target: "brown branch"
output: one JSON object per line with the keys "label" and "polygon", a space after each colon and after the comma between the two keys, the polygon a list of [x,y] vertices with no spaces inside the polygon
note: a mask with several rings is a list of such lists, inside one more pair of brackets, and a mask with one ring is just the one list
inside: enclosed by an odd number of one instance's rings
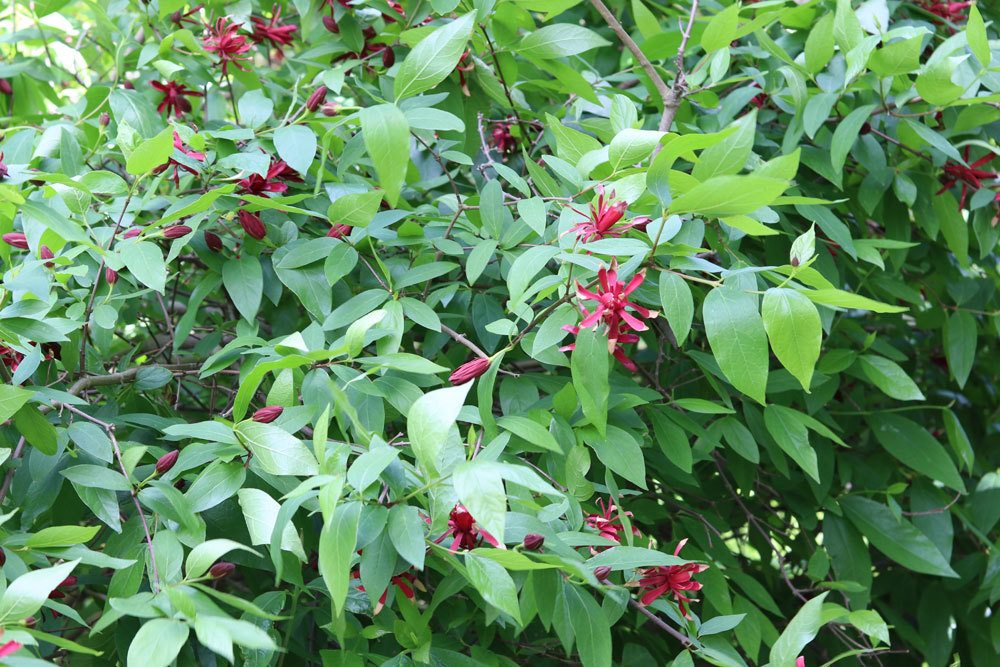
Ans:
{"label": "brown branch", "polygon": [[478,346],[462,334],[441,323],[441,330],[448,335],[454,340],[469,349],[481,358],[488,358],[489,356]]}
{"label": "brown branch", "polygon": [[665,622],[656,615],[640,604],[634,599],[629,598],[629,605],[644,615],[654,623],[657,627],[670,635],[682,643],[685,647],[694,646],[691,639]]}

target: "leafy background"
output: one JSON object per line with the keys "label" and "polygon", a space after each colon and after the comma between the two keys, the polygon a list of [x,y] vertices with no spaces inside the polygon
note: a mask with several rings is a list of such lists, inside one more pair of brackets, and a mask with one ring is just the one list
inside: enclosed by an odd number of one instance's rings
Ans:
{"label": "leafy background", "polygon": [[[43,0],[0,8],[0,207],[2,488],[1,660],[10,665],[368,665],[590,665],[996,664],[1000,658],[997,442],[997,148],[1000,90],[991,7],[960,3],[828,0],[736,4],[582,0],[296,0],[286,4]],[[579,327],[612,260],[631,293],[633,325]],[[471,382],[449,384],[450,371],[475,359]]]}

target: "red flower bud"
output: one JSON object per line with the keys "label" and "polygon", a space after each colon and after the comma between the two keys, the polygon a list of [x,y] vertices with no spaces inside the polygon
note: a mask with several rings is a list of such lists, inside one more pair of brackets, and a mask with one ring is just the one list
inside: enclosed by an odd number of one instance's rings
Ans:
{"label": "red flower bud", "polygon": [[283,413],[283,406],[267,406],[256,411],[252,416],[252,420],[259,423],[270,423],[276,420]]}
{"label": "red flower bud", "polygon": [[175,482],[173,486],[178,490],[183,491],[186,486],[186,481],[182,478],[178,478]]}
{"label": "red flower bud", "polygon": [[13,92],[12,87],[8,80],[4,79],[0,79],[0,93],[7,95],[12,95]]}
{"label": "red flower bud", "polygon": [[236,568],[235,564],[229,562],[221,561],[214,564],[209,570],[210,576],[214,579],[221,579],[230,575]]}
{"label": "red flower bud", "polygon": [[353,227],[345,224],[334,224],[327,233],[326,236],[333,238],[340,238],[349,235]]}
{"label": "red flower bud", "polygon": [[130,90],[134,89],[134,84],[130,81],[126,80],[123,84],[123,87],[128,90]]}
{"label": "red flower bud", "polygon": [[321,85],[310,95],[306,103],[306,107],[309,112],[315,112],[325,100],[328,91],[327,87]]}
{"label": "red flower bud", "polygon": [[0,568],[2,568],[5,564],[7,559],[5,551],[1,548],[0,549]]}
{"label": "red flower bud", "polygon": [[449,381],[454,385],[460,385],[472,380],[482,375],[487,371],[491,364],[490,358],[477,358],[459,366],[450,376]]}
{"label": "red flower bud", "polygon": [[106,266],[105,271],[105,278],[109,285],[113,285],[117,282],[118,278],[118,272]]}
{"label": "red flower bud", "polygon": [[70,575],[63,580],[56,588],[61,588],[68,587],[76,585],[78,578],[74,575]]}
{"label": "red flower bud", "polygon": [[123,238],[127,239],[136,237],[142,233],[142,227],[132,227],[124,232]]}
{"label": "red flower bud", "polygon": [[28,243],[25,234],[17,232],[10,232],[2,236],[3,241],[13,247],[21,249],[28,249]]}
{"label": "red flower bud", "polygon": [[183,225],[172,225],[164,229],[163,232],[164,237],[168,239],[177,239],[189,234],[193,231],[189,226]]}
{"label": "red flower bud", "polygon": [[376,36],[376,31],[374,27],[368,26],[370,27],[365,28],[362,33],[366,41]]}
{"label": "red flower bud", "polygon": [[530,551],[537,551],[541,550],[545,539],[542,535],[534,533],[530,533],[524,536],[522,545],[525,550]]}
{"label": "red flower bud", "polygon": [[612,571],[611,567],[607,566],[600,566],[594,569],[594,574],[598,581],[603,582],[607,580],[610,575]]}
{"label": "red flower bud", "polygon": [[49,260],[54,258],[54,254],[48,246],[42,244],[39,254],[41,259],[45,260]]}
{"label": "red flower bud", "polygon": [[388,68],[392,67],[395,62],[395,55],[394,50],[390,47],[386,47],[382,53],[382,62],[384,67]]}
{"label": "red flower bud", "polygon": [[100,126],[105,127],[110,124],[110,116],[106,111],[100,114],[98,121]]}
{"label": "red flower bud", "polygon": [[24,624],[26,628],[33,629],[36,625],[36,620],[34,616],[29,616],[24,620]]}
{"label": "red flower bud", "polygon": [[331,16],[323,16],[322,22],[325,28],[330,32],[338,35],[340,31],[339,26],[335,19]]}
{"label": "red flower bud", "polygon": [[322,105],[321,113],[328,117],[332,117],[338,115],[340,111],[340,106],[335,103],[329,103]]}
{"label": "red flower bud", "polygon": [[266,235],[266,228],[259,216],[241,209],[237,213],[239,222],[246,234],[257,240],[262,240]]}
{"label": "red flower bud", "polygon": [[221,238],[216,234],[209,231],[204,231],[204,237],[207,247],[214,252],[220,252],[223,248],[223,243]]}
{"label": "red flower bud", "polygon": [[175,464],[179,455],[179,450],[174,450],[162,456],[157,460],[155,467],[156,472],[161,475],[167,473]]}

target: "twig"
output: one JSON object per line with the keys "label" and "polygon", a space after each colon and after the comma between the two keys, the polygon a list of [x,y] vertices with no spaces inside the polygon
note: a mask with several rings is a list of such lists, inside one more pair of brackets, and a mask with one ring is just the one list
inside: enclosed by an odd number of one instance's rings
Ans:
{"label": "twig", "polygon": [[479,358],[488,358],[489,356],[479,347],[476,344],[469,340],[462,334],[448,327],[442,323],[441,326],[441,330],[446,333],[457,342],[463,345],[475,353]]}
{"label": "twig", "polygon": [[[2,487],[0,487],[0,505],[3,502],[12,484],[14,475],[17,469],[13,464],[7,471]],[[25,438],[22,436],[19,440],[10,459],[11,464],[15,460],[19,459],[23,451],[25,443]]]}
{"label": "twig", "polygon": [[693,646],[693,642],[690,638],[672,627],[646,608],[640,604],[634,599],[630,598],[629,605],[644,615],[653,622],[656,626],[682,643],[686,647]]}

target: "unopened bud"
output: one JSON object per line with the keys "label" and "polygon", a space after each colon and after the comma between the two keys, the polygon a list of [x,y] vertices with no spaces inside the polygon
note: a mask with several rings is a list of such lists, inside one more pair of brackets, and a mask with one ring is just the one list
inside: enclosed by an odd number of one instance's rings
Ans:
{"label": "unopened bud", "polygon": [[524,538],[522,543],[524,550],[531,551],[540,551],[544,543],[545,539],[542,535],[534,533],[529,533]]}
{"label": "unopened bud", "polygon": [[46,260],[50,260],[54,258],[54,254],[48,246],[42,244],[39,254],[41,259]]}
{"label": "unopened bud", "polygon": [[100,114],[98,121],[100,126],[105,127],[110,124],[110,116],[106,111]]}
{"label": "unopened bud", "polygon": [[10,232],[2,236],[3,241],[13,247],[20,249],[28,249],[28,243],[25,234],[18,232]]}
{"label": "unopened bud", "polygon": [[340,30],[339,26],[335,19],[331,16],[323,16],[322,22],[325,28],[330,32],[335,34],[339,34]]}
{"label": "unopened bud", "polygon": [[127,239],[133,238],[141,234],[143,228],[139,227],[132,227],[125,231],[123,238]]}
{"label": "unopened bud", "polygon": [[212,566],[209,571],[210,576],[214,579],[221,579],[230,575],[236,568],[235,564],[230,562],[220,561]]}
{"label": "unopened bud", "polygon": [[270,423],[276,420],[283,412],[283,406],[268,406],[258,409],[252,416],[252,420],[259,423]]}
{"label": "unopened bud", "polygon": [[204,237],[207,247],[214,252],[220,252],[223,248],[223,243],[221,238],[216,234],[209,231],[204,231]]}
{"label": "unopened bud", "polygon": [[0,549],[0,568],[2,568],[5,564],[7,559],[5,551],[1,548]]}
{"label": "unopened bud", "polygon": [[105,279],[109,285],[113,285],[117,282],[118,278],[118,272],[110,268],[105,268]]}
{"label": "unopened bud", "polygon": [[306,103],[306,109],[310,112],[315,112],[325,100],[328,91],[327,87],[321,85],[310,95]]}
{"label": "unopened bud", "polygon": [[164,237],[168,239],[177,239],[189,234],[193,231],[189,226],[183,225],[173,225],[164,229],[163,232]]}
{"label": "unopened bud", "polygon": [[34,616],[28,616],[23,622],[26,628],[33,629],[36,625],[36,620]]}
{"label": "unopened bud", "polygon": [[0,79],[0,93],[10,96],[13,92],[12,87],[9,81],[5,79]]}
{"label": "unopened bud", "polygon": [[382,62],[384,67],[388,68],[392,67],[395,62],[395,55],[394,50],[390,47],[386,47],[382,53]]}
{"label": "unopened bud", "polygon": [[472,380],[484,374],[489,368],[491,364],[491,360],[485,357],[481,357],[465,363],[460,366],[450,375],[449,380],[453,385],[460,385]]}
{"label": "unopened bud", "polygon": [[322,105],[321,109],[321,113],[326,116],[331,117],[338,115],[340,112],[340,106],[335,103],[327,103]]}
{"label": "unopened bud", "polygon": [[336,238],[341,238],[350,234],[352,227],[345,224],[334,224],[326,234],[327,237]]}
{"label": "unopened bud", "polygon": [[257,240],[262,240],[266,235],[266,228],[259,216],[241,209],[237,213],[239,222],[246,234]]}
{"label": "unopened bud", "polygon": [[126,80],[123,84],[123,87],[128,90],[130,90],[134,89],[134,84],[130,81]]}
{"label": "unopened bud", "polygon": [[156,472],[161,475],[167,473],[175,464],[179,455],[179,450],[174,450],[162,456],[157,460],[155,467]]}
{"label": "unopened bud", "polygon": [[610,575],[612,571],[611,566],[600,566],[594,569],[594,574],[598,581],[603,582],[607,580]]}

